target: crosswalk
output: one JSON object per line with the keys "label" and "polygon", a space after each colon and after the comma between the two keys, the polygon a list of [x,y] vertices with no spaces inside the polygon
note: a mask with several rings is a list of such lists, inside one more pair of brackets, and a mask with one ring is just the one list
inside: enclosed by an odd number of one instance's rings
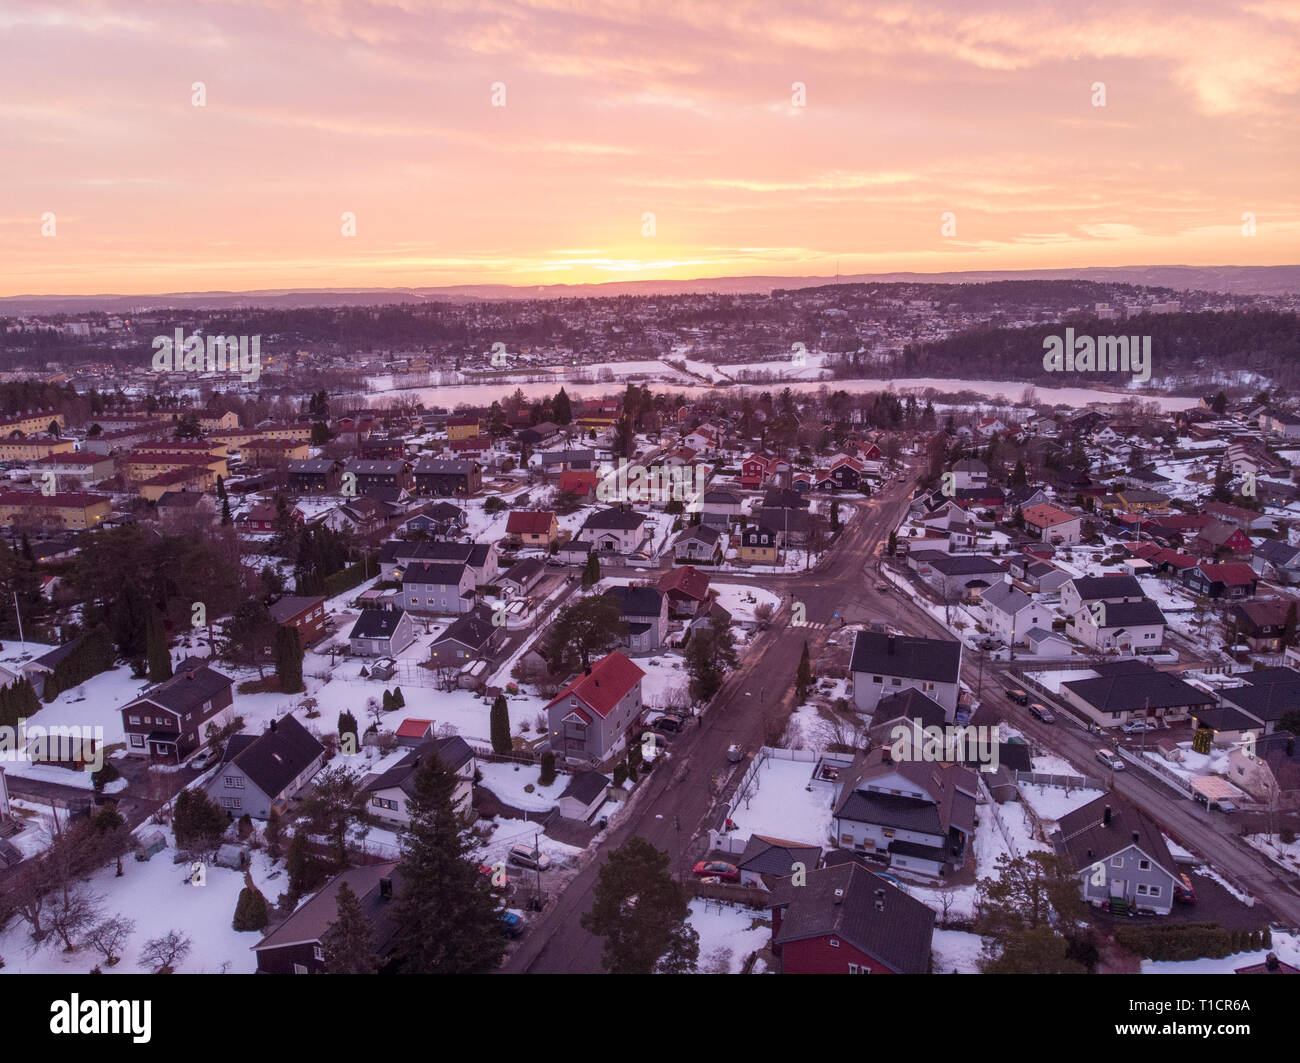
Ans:
{"label": "crosswalk", "polygon": [[791,625],[802,629],[819,630],[827,628],[827,624],[823,622],[805,622],[805,623]]}

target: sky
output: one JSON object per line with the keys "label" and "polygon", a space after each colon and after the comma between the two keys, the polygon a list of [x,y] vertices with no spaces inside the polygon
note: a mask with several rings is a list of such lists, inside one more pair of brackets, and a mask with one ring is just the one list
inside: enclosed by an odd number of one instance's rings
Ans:
{"label": "sky", "polygon": [[109,0],[72,4],[19,0],[0,6],[0,295],[601,282],[609,280],[916,271],[1044,269],[1144,264],[1265,265],[1300,261],[1300,1],[915,3],[781,0],[573,0],[367,0]]}

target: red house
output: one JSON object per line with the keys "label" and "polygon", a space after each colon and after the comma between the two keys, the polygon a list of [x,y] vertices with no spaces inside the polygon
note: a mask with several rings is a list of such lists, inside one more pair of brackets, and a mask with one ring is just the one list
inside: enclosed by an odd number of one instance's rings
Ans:
{"label": "red house", "polygon": [[806,884],[797,886],[788,878],[782,880],[772,893],[772,948],[781,974],[929,974],[935,914],[927,906],[852,860],[846,863],[806,872]]}
{"label": "red house", "polygon": [[742,487],[752,489],[763,486],[769,482],[780,472],[788,472],[790,468],[789,462],[782,459],[756,453],[744,459],[741,464],[740,483]]}
{"label": "red house", "polygon": [[561,473],[557,483],[557,492],[561,494],[570,493],[581,499],[586,499],[594,497],[599,475],[593,470],[570,470]]}

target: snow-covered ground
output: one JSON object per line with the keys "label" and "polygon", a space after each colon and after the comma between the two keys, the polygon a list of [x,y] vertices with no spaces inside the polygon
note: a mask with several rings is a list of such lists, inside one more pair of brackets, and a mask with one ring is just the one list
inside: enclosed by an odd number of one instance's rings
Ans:
{"label": "snow-covered ground", "polygon": [[810,762],[767,757],[757,773],[752,791],[747,800],[741,800],[732,817],[742,838],[755,834],[825,846],[832,839],[831,788],[824,786],[808,786],[814,765]]}
{"label": "snow-covered ground", "polygon": [[717,592],[717,602],[730,613],[735,621],[746,623],[755,622],[755,611],[760,605],[768,604],[775,613],[780,603],[779,595],[763,588],[750,585],[720,584],[711,584],[710,589]]}
{"label": "snow-covered ground", "polygon": [[[554,807],[570,779],[569,775],[559,774],[549,787],[543,787],[539,784],[540,766],[480,761],[477,766],[482,778],[481,785],[488,789],[507,805],[526,811],[546,811]],[[531,793],[526,787],[532,787]]]}
{"label": "snow-covered ground", "polygon": [[754,909],[698,898],[690,902],[688,921],[699,936],[699,971],[706,973],[740,973],[746,958],[752,953],[767,946],[771,936],[770,914],[762,909]]}
{"label": "snow-covered ground", "polygon": [[1061,787],[1020,783],[1018,789],[1022,799],[1044,823],[1044,829],[1050,831],[1054,823],[1072,811],[1102,796],[1105,791],[1089,789],[1067,790]]}
{"label": "snow-covered ground", "polygon": [[935,929],[932,942],[933,974],[962,973],[979,973],[978,963],[983,953],[983,939],[978,935],[964,931]]}

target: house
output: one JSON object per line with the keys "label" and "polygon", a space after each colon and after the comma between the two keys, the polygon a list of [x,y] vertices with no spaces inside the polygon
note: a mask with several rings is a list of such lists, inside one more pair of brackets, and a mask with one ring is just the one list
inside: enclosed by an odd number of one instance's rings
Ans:
{"label": "house", "polygon": [[1004,564],[996,559],[980,555],[954,556],[937,551],[917,551],[909,554],[908,565],[946,601],[977,601],[986,590],[1004,581],[1007,573]]}
{"label": "house", "polygon": [[973,458],[967,458],[959,461],[952,467],[953,478],[952,482],[954,489],[979,488],[985,488],[989,486],[989,469],[983,461]]}
{"label": "house", "polygon": [[474,608],[451,624],[431,645],[429,661],[436,668],[458,667],[469,661],[479,659],[490,659],[500,646],[506,635],[506,625],[494,621],[494,615],[499,615],[485,603],[477,603]]}
{"label": "house", "polygon": [[1022,513],[1027,531],[1038,536],[1040,540],[1057,546],[1078,544],[1082,539],[1082,518],[1050,504],[1040,504],[1023,509]]}
{"label": "house", "polygon": [[1219,521],[1240,529],[1248,533],[1270,531],[1275,523],[1271,516],[1248,509],[1226,503],[1212,501],[1204,504],[1203,511]]}
{"label": "house", "polygon": [[1172,909],[1175,883],[1179,874],[1159,827],[1135,806],[1116,793],[1108,793],[1062,817],[1052,840],[1057,851],[1069,860],[1077,873],[1084,901],[1123,914],[1133,911],[1144,911],[1166,916]]}
{"label": "house", "polygon": [[516,436],[519,441],[534,448],[539,448],[552,445],[563,436],[563,428],[551,422],[539,422],[539,423],[517,431]]}
{"label": "house", "polygon": [[621,652],[614,651],[571,678],[545,708],[549,720],[551,750],[565,760],[595,764],[605,760],[622,742],[627,729],[639,716],[642,710],[641,681],[645,673]]}
{"label": "house", "polygon": [[477,764],[472,748],[459,735],[427,741],[404,755],[396,764],[380,774],[362,780],[361,791],[366,797],[367,809],[372,815],[388,823],[403,827],[410,823],[410,798],[414,795],[416,771],[424,757],[435,756],[446,771],[455,776],[453,803],[459,818],[470,823],[476,816],[472,803],[472,787]]}
{"label": "house", "polygon": [[384,460],[349,459],[345,466],[343,477],[346,482],[351,482],[358,496],[371,496],[381,489],[412,490],[413,483],[411,463],[402,459]]}
{"label": "house", "polygon": [[305,650],[326,634],[325,598],[320,596],[310,597],[286,596],[273,603],[268,610],[273,621],[280,627],[291,627],[297,632],[300,646]]}
{"label": "house", "polygon": [[593,469],[595,464],[595,451],[588,449],[576,449],[572,450],[549,451],[539,455],[540,463],[544,472],[551,473],[561,473],[573,470],[579,470],[588,471]]}
{"label": "house", "polygon": [[444,537],[458,533],[466,527],[468,518],[464,510],[448,502],[442,501],[432,504],[402,524],[400,533],[408,537],[416,533],[423,533],[430,537]]}
{"label": "house", "polygon": [[398,931],[394,900],[401,881],[397,862],[385,862],[346,870],[333,877],[311,898],[297,907],[289,917],[272,928],[253,949],[257,958],[257,974],[328,974],[323,943],[326,933],[339,917],[337,898],[340,886],[346,883],[359,901],[363,917],[369,928],[372,947],[381,958],[387,958],[393,950]]}
{"label": "house", "polygon": [[1180,578],[1184,585],[1194,592],[1215,599],[1237,599],[1254,597],[1260,577],[1250,565],[1241,562],[1217,564],[1203,562],[1181,572]]}
{"label": "house", "polygon": [[700,561],[716,563],[721,560],[724,548],[723,534],[715,527],[702,523],[684,528],[673,542],[672,547],[674,558],[679,561]]}
{"label": "house", "polygon": [[594,499],[599,479],[598,471],[589,469],[581,470],[574,469],[561,472],[556,487],[557,495],[570,495],[580,501],[589,501]]}
{"label": "house", "polygon": [[655,587],[668,599],[670,615],[693,615],[700,605],[709,601],[711,596],[709,588],[710,580],[709,574],[690,565],[683,565],[664,572],[656,581]]}
{"label": "house", "polygon": [[539,558],[524,558],[513,565],[502,575],[497,578],[497,584],[503,592],[512,597],[522,597],[540,581],[545,572],[545,564]]}
{"label": "house", "polygon": [[193,528],[201,528],[212,524],[217,519],[217,505],[212,495],[195,491],[164,492],[155,503],[160,524],[170,531],[184,531]]}
{"label": "house", "polygon": [[1046,628],[1034,627],[1025,633],[1025,642],[1033,654],[1049,658],[1064,658],[1072,655],[1072,650],[1068,639],[1059,633]]}
{"label": "house", "polygon": [[385,436],[370,434],[360,444],[360,457],[364,459],[374,459],[387,460],[403,458],[406,454],[407,448],[405,440],[399,436]]}
{"label": "house", "polygon": [[742,500],[740,496],[728,490],[714,489],[704,492],[701,505],[701,520],[703,524],[726,528],[742,511]]}
{"label": "house", "polygon": [[1058,596],[1061,589],[1071,578],[1067,572],[1047,562],[1028,554],[1020,554],[1010,557],[1007,561],[1009,576],[1013,584],[1029,594],[1039,594],[1047,596]]}
{"label": "house", "polygon": [[556,541],[558,534],[558,521],[555,513],[547,511],[521,511],[511,511],[507,519],[506,536],[522,546],[531,546],[547,548]]}
{"label": "house", "polygon": [[612,586],[603,593],[619,603],[620,617],[627,629],[621,640],[623,647],[633,654],[653,654],[660,650],[667,631],[669,608],[669,598],[653,586],[645,585]]}
{"label": "house", "polygon": [[377,497],[359,497],[330,511],[323,520],[324,525],[336,531],[350,531],[357,534],[365,534],[378,528],[384,523],[385,515]]}
{"label": "house", "polygon": [[54,529],[85,530],[96,527],[112,515],[112,497],[105,495],[83,492],[64,492],[47,495],[39,491],[2,491],[0,495],[0,526],[36,527]]}
{"label": "house", "polygon": [[286,811],[290,800],[316,773],[324,763],[325,746],[291,715],[272,720],[261,735],[236,734],[227,739],[219,769],[205,788],[207,795],[234,819],[246,814],[255,819],[268,820],[273,809],[280,815]]}
{"label": "house", "polygon": [[855,708],[862,713],[872,716],[882,698],[909,688],[916,688],[945,709],[950,723],[956,712],[962,648],[959,641],[906,636],[866,630],[856,633],[850,664]]}
{"label": "house", "polygon": [[417,748],[425,742],[436,738],[434,721],[423,718],[408,717],[404,719],[394,732],[397,745],[411,749]]}
{"label": "house", "polygon": [[772,892],[772,928],[771,949],[776,957],[777,969],[783,974],[885,973],[902,974],[927,974],[930,969],[935,912],[910,895],[856,863],[848,862],[810,872],[801,886],[793,880],[778,885]]}
{"label": "house", "polygon": [[465,563],[412,563],[402,571],[397,602],[403,609],[418,613],[460,614],[469,612],[473,606],[476,594],[473,573]]}
{"label": "house", "polygon": [[464,497],[476,494],[482,489],[482,464],[470,458],[451,459],[423,458],[415,464],[413,471],[415,493],[421,497]]}
{"label": "house", "polygon": [[1240,718],[1241,727],[1226,726],[1211,713],[1198,714],[1198,723],[1218,731],[1261,731],[1266,735],[1277,734],[1282,718],[1289,713],[1300,710],[1300,673],[1289,667],[1253,669],[1239,674],[1244,683],[1240,686],[1225,688],[1220,691],[1220,711],[1228,710]]}
{"label": "house", "polygon": [[982,593],[980,600],[986,623],[993,635],[1009,645],[1026,645],[1028,631],[1035,628],[1051,628],[1052,615],[1049,610],[1008,581],[994,585]]}
{"label": "house", "polygon": [[1281,653],[1285,648],[1287,618],[1297,600],[1288,598],[1271,598],[1233,604],[1228,615],[1232,624],[1236,627],[1238,640],[1248,645],[1253,652],[1266,653]]}
{"label": "house", "polygon": [[789,474],[791,468],[788,461],[765,454],[755,453],[742,460],[739,479],[741,487],[748,489],[755,489],[777,480],[780,476]]}
{"label": "house", "polygon": [[340,461],[324,458],[289,461],[287,468],[287,477],[288,489],[295,494],[337,494],[341,486],[343,465]]}
{"label": "house", "polygon": [[574,773],[556,803],[562,818],[587,823],[605,803],[611,782],[610,778],[596,771],[584,770]]}
{"label": "house", "polygon": [[887,858],[890,866],[931,877],[939,877],[964,865],[970,840],[974,837],[978,788],[976,773],[964,764],[916,759],[892,760],[890,745],[856,755],[852,766],[838,779],[833,808],[833,826],[839,847]]}
{"label": "house", "polygon": [[232,704],[234,680],[212,669],[203,659],[187,658],[178,666],[172,677],[127,704],[120,711],[129,755],[179,764],[202,744],[201,731],[204,724]]}
{"label": "house", "polygon": [[381,576],[385,579],[398,578],[406,568],[418,563],[464,564],[469,570],[476,586],[493,584],[498,574],[499,553],[494,543],[389,540],[381,544],[380,557]]}
{"label": "house", "polygon": [[1218,560],[1246,560],[1252,555],[1253,547],[1250,538],[1243,530],[1223,521],[1212,519],[1209,523],[1202,527],[1196,537],[1192,539],[1187,548],[1189,552],[1198,557],[1211,558]]}
{"label": "house", "polygon": [[741,532],[737,558],[741,563],[776,565],[779,561],[778,536],[771,528],[761,525],[744,527]]}
{"label": "house", "polygon": [[1092,669],[1093,677],[1062,682],[1059,689],[1061,700],[1094,724],[1103,727],[1114,727],[1133,721],[1178,723],[1188,719],[1203,709],[1216,704],[1216,697],[1176,676],[1134,660],[1097,663]]}
{"label": "house", "polygon": [[740,873],[740,884],[766,890],[772,889],[799,872],[805,873],[817,870],[821,860],[822,850],[820,846],[802,842],[789,841],[755,834],[751,836],[737,862]]}
{"label": "house", "polygon": [[385,609],[367,608],[362,610],[348,636],[351,652],[356,655],[370,657],[394,657],[414,642],[417,636],[414,623],[408,613],[402,609]]}
{"label": "house", "polygon": [[1113,651],[1123,654],[1154,653],[1160,651],[1163,645],[1166,620],[1158,605],[1149,599],[1144,598],[1136,601],[1118,602],[1095,601],[1067,617],[1067,632],[1093,650],[1102,653]]}
{"label": "house", "polygon": [[577,541],[589,544],[591,549],[599,553],[629,554],[639,549],[646,537],[646,514],[619,507],[612,507],[590,515],[576,536]]}
{"label": "house", "polygon": [[1253,547],[1251,565],[1262,577],[1286,584],[1297,582],[1300,577],[1300,548],[1275,539],[1266,539]]}

